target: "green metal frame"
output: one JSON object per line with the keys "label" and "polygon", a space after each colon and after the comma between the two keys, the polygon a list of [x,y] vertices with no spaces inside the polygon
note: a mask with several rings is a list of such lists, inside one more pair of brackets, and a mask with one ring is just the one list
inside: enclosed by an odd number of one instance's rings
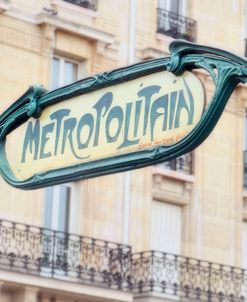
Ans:
{"label": "green metal frame", "polygon": [[[165,161],[173,159],[194,149],[204,141],[214,128],[223,111],[228,100],[231,94],[238,83],[245,83],[247,80],[247,60],[225,51],[214,48],[177,40],[171,43],[170,47],[171,57],[157,59],[139,63],[131,66],[107,72],[76,82],[72,84],[50,92],[46,92],[42,86],[33,86],[0,116],[0,170],[1,174],[6,181],[13,186],[24,189],[31,189],[103,175],[139,168]],[[8,163],[5,152],[5,142],[8,134],[20,125],[24,123],[31,117],[38,118],[44,108],[52,104],[105,87],[114,85],[128,81],[146,75],[164,70],[170,71],[177,75],[181,74],[186,70],[198,69],[199,68],[206,70],[210,75],[215,85],[215,91],[211,101],[198,124],[185,138],[173,145],[160,145],[144,150],[140,150],[126,155],[122,155],[54,170],[41,174],[37,174],[25,181],[18,181],[12,172]]]}

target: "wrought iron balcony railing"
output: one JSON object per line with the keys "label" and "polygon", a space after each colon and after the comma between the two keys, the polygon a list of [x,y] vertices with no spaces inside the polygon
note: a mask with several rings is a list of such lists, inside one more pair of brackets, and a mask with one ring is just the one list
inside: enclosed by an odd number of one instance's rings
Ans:
{"label": "wrought iron balcony railing", "polygon": [[194,20],[164,9],[158,8],[158,25],[157,32],[163,34],[170,36],[176,39],[184,39],[193,42],[196,40],[196,21]]}
{"label": "wrought iron balcony railing", "polygon": [[218,264],[190,258],[154,251],[132,254],[132,275],[130,287],[134,293],[141,295],[146,295],[151,292],[155,292],[166,298],[178,297],[185,301],[194,301],[235,302],[246,301],[247,295],[247,274],[246,270],[229,266]]}
{"label": "wrought iron balcony railing", "polygon": [[169,161],[162,163],[161,163],[156,166],[171,170],[183,173],[188,175],[192,175],[193,173],[193,153],[191,152],[186,154]]}
{"label": "wrought iron balcony railing", "polygon": [[77,6],[86,8],[96,11],[98,7],[98,0],[64,0],[62,1],[68,2],[72,4],[77,5]]}
{"label": "wrought iron balcony railing", "polygon": [[150,251],[131,254],[130,246],[56,231],[12,222],[0,219],[0,270],[4,270],[65,280],[105,287],[127,290],[138,296],[157,294],[164,299],[181,299],[185,301],[244,302],[247,298],[247,270],[243,269],[186,257],[155,251]]}
{"label": "wrought iron balcony railing", "polygon": [[0,269],[5,270],[43,276],[58,279],[80,282],[87,284],[94,284],[100,286],[119,289],[127,287],[127,274],[129,274],[130,254],[131,250],[129,246],[68,233],[59,232],[48,229],[22,224],[4,220],[0,220]]}
{"label": "wrought iron balcony railing", "polygon": [[246,150],[244,151],[243,152],[243,162],[244,160],[243,167],[243,186],[246,191],[247,189],[247,150]]}

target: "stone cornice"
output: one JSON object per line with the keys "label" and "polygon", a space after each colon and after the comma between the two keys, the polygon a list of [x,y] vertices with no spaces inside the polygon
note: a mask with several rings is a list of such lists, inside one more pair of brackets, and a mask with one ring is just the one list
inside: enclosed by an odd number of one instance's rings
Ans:
{"label": "stone cornice", "polygon": [[66,31],[79,36],[84,37],[91,40],[96,41],[102,42],[106,44],[114,44],[114,36],[110,34],[95,28],[86,26],[87,25],[80,25],[76,23],[66,20],[57,16],[50,15],[44,12],[42,12],[36,16],[36,23],[37,25],[48,24],[52,25],[58,29]]}

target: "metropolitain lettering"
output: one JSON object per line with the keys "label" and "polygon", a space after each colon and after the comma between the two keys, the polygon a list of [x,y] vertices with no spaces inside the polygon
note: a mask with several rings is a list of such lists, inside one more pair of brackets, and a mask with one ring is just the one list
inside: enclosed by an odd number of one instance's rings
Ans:
{"label": "metropolitain lettering", "polygon": [[[130,100],[126,103],[121,105],[121,100],[115,100],[112,91],[106,92],[99,98],[88,112],[82,114],[79,118],[74,116],[72,110],[68,108],[64,108],[57,110],[49,115],[49,122],[43,124],[40,119],[33,121],[29,121],[24,136],[21,158],[21,163],[25,163],[27,160],[40,160],[63,155],[69,151],[75,158],[83,160],[91,157],[89,149],[101,147],[102,143],[107,145],[114,144],[116,150],[122,150],[127,147],[135,145],[139,146],[143,138],[149,137],[149,144],[153,142],[156,144],[157,139],[155,135],[157,129],[165,134],[166,131],[179,128],[181,125],[181,114],[186,119],[186,125],[192,125],[194,121],[194,99],[188,84],[184,78],[183,80],[184,85],[183,89],[172,91],[166,94],[160,95],[161,86],[157,85],[151,85],[144,87],[140,87],[135,96],[135,100]],[[119,104],[114,106],[114,101]]]}

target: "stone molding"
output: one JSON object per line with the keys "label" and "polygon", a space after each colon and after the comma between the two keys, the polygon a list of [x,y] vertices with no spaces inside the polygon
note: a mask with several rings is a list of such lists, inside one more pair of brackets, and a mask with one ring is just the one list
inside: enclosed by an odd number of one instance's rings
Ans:
{"label": "stone molding", "polygon": [[96,48],[98,53],[104,53],[105,49],[108,45],[110,45],[114,44],[114,36],[110,34],[95,28],[84,25],[80,25],[76,23],[69,21],[66,20],[57,16],[50,15],[44,12],[41,13],[36,16],[36,24],[39,25],[48,24],[52,26],[56,29],[62,30],[70,33],[77,36],[88,39],[89,40],[94,41],[98,44]]}
{"label": "stone molding", "polygon": [[[104,298],[104,300],[116,301],[123,302],[132,302],[133,294],[128,292],[114,290],[114,289],[105,288],[101,288],[93,286],[70,282],[67,280],[59,280],[47,278],[40,276],[25,275],[20,273],[5,271],[0,271],[0,280],[7,284],[10,289],[11,286],[16,287],[17,283],[20,289],[28,289],[27,290],[34,287],[35,291],[29,292],[32,298],[36,291],[41,291],[45,301],[47,297],[45,293],[52,293],[53,296],[60,296],[68,294],[72,297],[79,297],[85,301],[90,300],[98,300]],[[35,301],[29,300],[23,300],[26,302],[33,302]],[[17,299],[13,301],[19,302]]]}
{"label": "stone molding", "polygon": [[187,175],[179,172],[166,169],[158,167],[152,167],[153,181],[153,190],[152,195],[153,199],[157,200],[171,203],[179,205],[185,205],[190,203],[192,194],[193,184],[195,181],[195,175]]}

